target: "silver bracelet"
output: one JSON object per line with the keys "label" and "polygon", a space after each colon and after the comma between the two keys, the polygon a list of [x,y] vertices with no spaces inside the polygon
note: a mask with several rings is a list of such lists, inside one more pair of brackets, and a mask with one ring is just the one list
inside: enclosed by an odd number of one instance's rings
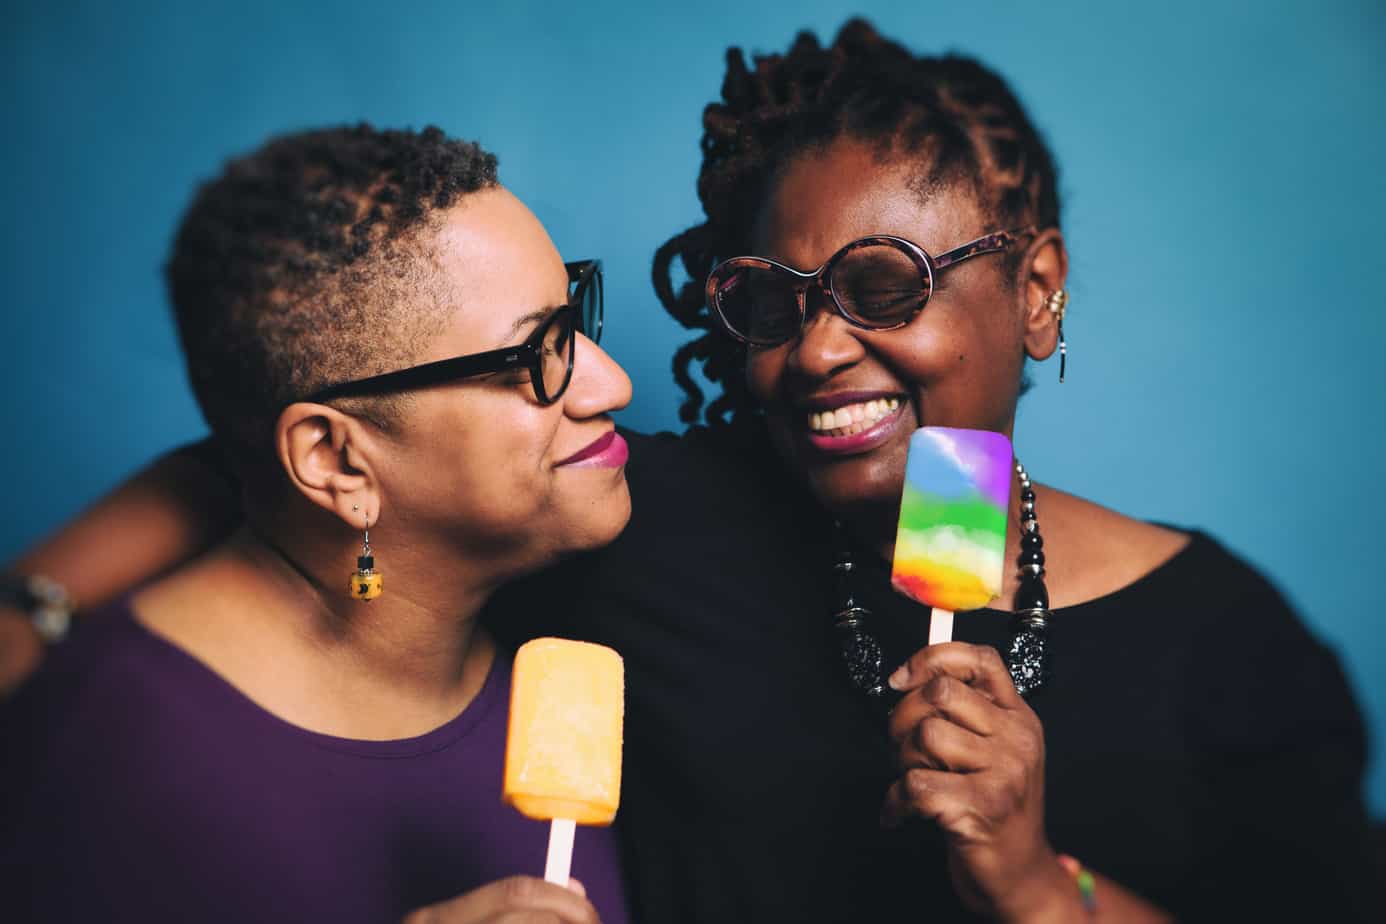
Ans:
{"label": "silver bracelet", "polygon": [[44,575],[24,575],[11,574],[0,576],[0,601],[15,607],[25,612],[41,638],[49,645],[63,640],[68,634],[77,605],[75,600],[62,584]]}

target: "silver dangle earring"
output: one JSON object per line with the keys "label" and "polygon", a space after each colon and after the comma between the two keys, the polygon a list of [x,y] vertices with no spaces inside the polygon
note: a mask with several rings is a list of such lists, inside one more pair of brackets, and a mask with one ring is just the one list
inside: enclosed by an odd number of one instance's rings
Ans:
{"label": "silver dangle earring", "polygon": [[1046,307],[1055,316],[1058,326],[1060,361],[1059,380],[1061,384],[1065,381],[1066,361],[1066,343],[1063,330],[1063,320],[1069,297],[1065,289],[1060,289],[1050,294],[1046,299]]}

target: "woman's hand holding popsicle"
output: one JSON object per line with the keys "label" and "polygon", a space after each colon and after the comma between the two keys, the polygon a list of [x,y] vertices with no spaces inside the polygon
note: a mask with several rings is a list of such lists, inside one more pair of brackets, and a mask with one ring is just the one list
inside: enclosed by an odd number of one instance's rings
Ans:
{"label": "woman's hand holding popsicle", "polygon": [[897,747],[902,775],[888,790],[882,812],[883,823],[895,826],[911,815],[932,820],[948,834],[950,869],[956,890],[971,909],[1008,921],[1032,920],[1034,912],[1050,905],[1050,895],[1077,896],[1044,832],[1044,732],[1038,717],[1015,689],[1005,664],[994,648],[951,642],[922,648],[889,679],[892,687],[905,693],[890,717],[889,732]]}
{"label": "woman's hand holding popsicle", "polygon": [[416,910],[403,919],[402,924],[518,924],[523,922],[569,924],[601,924],[596,910],[586,898],[581,884],[572,879],[565,888],[534,877],[516,876],[487,884],[448,901]]}

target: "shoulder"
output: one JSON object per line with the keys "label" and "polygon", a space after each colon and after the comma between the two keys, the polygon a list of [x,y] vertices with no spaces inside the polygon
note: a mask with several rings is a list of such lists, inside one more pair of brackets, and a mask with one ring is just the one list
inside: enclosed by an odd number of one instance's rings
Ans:
{"label": "shoulder", "polygon": [[1200,531],[1180,532],[1115,516],[1095,515],[1093,519],[1111,536],[1113,551],[1092,553],[1109,565],[1111,576],[1135,575],[1122,589],[1096,601],[1090,612],[1107,618],[1119,613],[1125,626],[1115,630],[1139,639],[1151,651],[1177,652],[1181,678],[1169,678],[1181,688],[1191,732],[1202,741],[1205,753],[1221,754],[1227,759],[1332,750],[1349,784],[1365,758],[1362,722],[1350,685],[1335,653],[1315,637],[1273,581],[1212,536]]}
{"label": "shoulder", "polygon": [[5,797],[18,799],[21,806],[47,793],[106,792],[119,764],[140,761],[167,713],[184,707],[184,700],[171,694],[166,681],[172,661],[164,645],[135,623],[124,602],[86,616],[70,637],[50,652],[41,668],[15,696],[4,704],[0,726],[6,745],[1,776],[6,777]]}
{"label": "shoulder", "polygon": [[106,715],[132,699],[143,699],[156,704],[160,698],[157,688],[169,662],[167,647],[136,622],[126,599],[83,617],[68,639],[51,649],[40,669],[6,706],[7,719],[55,732],[97,731],[105,724]]}
{"label": "shoulder", "polygon": [[8,715],[60,707],[67,708],[84,699],[102,696],[104,687],[117,684],[125,676],[138,676],[140,672],[133,663],[140,660],[144,632],[135,624],[127,599],[123,599],[97,611],[83,615],[65,640],[49,649],[40,668],[9,704]]}
{"label": "shoulder", "polygon": [[[235,715],[213,681],[179,650],[148,632],[123,605],[87,615],[69,640],[58,646],[33,680],[6,709],[0,760],[0,865],[19,900],[40,902],[61,919],[88,919],[93,908],[145,909],[142,919],[165,919],[167,895],[145,889],[148,870],[176,867],[191,882],[213,867],[188,859],[208,856],[208,843],[251,843],[227,821],[258,818],[245,800],[213,799],[208,781],[245,778],[247,766],[235,764],[236,757],[252,753],[264,760],[263,743],[234,734]],[[244,792],[269,790],[246,782]],[[71,893],[74,875],[83,888]]]}
{"label": "shoulder", "polygon": [[82,753],[107,762],[139,761],[141,751],[176,752],[180,734],[205,731],[209,714],[226,720],[237,697],[228,685],[185,650],[145,626],[135,614],[129,597],[84,616],[69,638],[49,653],[39,671],[5,708],[5,723],[24,735],[30,746],[26,758],[63,761]]}
{"label": "shoulder", "polygon": [[1036,507],[1045,547],[1051,601],[1056,608],[1074,605],[1107,596],[1133,584],[1174,560],[1191,542],[1192,534],[1135,519],[1090,501],[1041,484],[1037,490]]}
{"label": "shoulder", "polygon": [[1281,593],[1268,578],[1209,534],[1198,530],[1183,530],[1135,519],[1095,503],[1042,485],[1037,501],[1052,600],[1057,608],[1108,599],[1124,602],[1126,609],[1148,597],[1160,597],[1165,609],[1177,609],[1201,621],[1198,630],[1204,639],[1213,639],[1255,625],[1261,637],[1306,642],[1311,638]]}
{"label": "shoulder", "polygon": [[[1181,708],[1185,727],[1207,759],[1235,765],[1278,755],[1324,755],[1324,766],[1336,766],[1345,785],[1354,786],[1364,758],[1364,732],[1351,688],[1335,654],[1315,637],[1272,581],[1211,536],[1144,523],[1073,496],[1045,488],[1037,499],[1055,608],[1070,607],[1096,639],[1137,656]],[[1056,521],[1055,542],[1050,541],[1050,520]]]}

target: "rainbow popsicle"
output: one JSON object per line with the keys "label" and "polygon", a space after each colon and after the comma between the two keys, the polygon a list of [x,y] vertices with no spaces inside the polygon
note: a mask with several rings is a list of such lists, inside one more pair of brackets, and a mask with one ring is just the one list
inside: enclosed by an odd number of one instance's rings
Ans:
{"label": "rainbow popsicle", "polygon": [[[1004,555],[1013,459],[1011,443],[1005,435],[989,431],[925,426],[914,433],[909,446],[892,572],[892,584],[897,591],[921,603],[949,613],[981,607],[1001,593],[1004,570]],[[951,616],[947,633],[951,637]]]}

